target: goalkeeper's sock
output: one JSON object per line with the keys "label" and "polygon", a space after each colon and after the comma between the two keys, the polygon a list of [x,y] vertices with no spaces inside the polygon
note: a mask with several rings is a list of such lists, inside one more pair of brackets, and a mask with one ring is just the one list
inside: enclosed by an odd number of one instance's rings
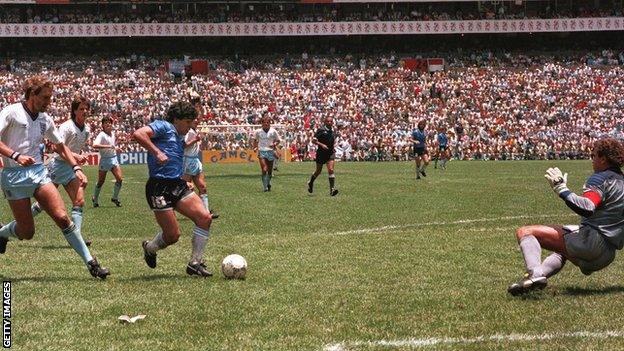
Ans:
{"label": "goalkeeper's sock", "polygon": [[7,238],[7,239],[11,238],[15,238],[18,239],[15,230],[16,225],[16,221],[10,221],[12,222],[6,224],[0,228],[0,237]]}
{"label": "goalkeeper's sock", "polygon": [[77,230],[76,226],[73,222],[69,227],[62,230],[65,238],[75,251],[78,253],[85,263],[85,264],[93,259],[81,235]]}
{"label": "goalkeeper's sock", "polygon": [[541,247],[538,241],[535,236],[531,235],[524,235],[521,239],[519,244],[524,258],[527,272],[531,273],[533,277],[540,277],[544,276],[543,272],[541,268]]}
{"label": "goalkeeper's sock", "polygon": [[161,250],[169,246],[164,240],[162,232],[158,232],[152,240],[147,242],[146,246],[145,247],[148,252],[152,254],[156,253],[159,250]]}
{"label": "goalkeeper's sock", "polygon": [[558,273],[563,267],[567,259],[558,253],[553,253],[546,257],[542,263],[540,267],[544,276],[548,278]]}
{"label": "goalkeeper's sock", "polygon": [[192,247],[192,251],[191,262],[201,262],[210,232],[210,229],[203,229],[196,226],[193,228]]}

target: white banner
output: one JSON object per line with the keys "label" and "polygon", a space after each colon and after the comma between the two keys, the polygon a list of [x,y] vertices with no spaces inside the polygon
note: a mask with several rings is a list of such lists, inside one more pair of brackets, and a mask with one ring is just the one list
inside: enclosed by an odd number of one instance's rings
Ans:
{"label": "white banner", "polygon": [[158,23],[138,24],[134,23],[78,24],[0,24],[0,37],[128,37],[137,36],[141,37],[210,36],[309,36],[332,35],[384,35],[417,34],[493,33],[544,32],[609,31],[624,31],[624,17],[609,17],[605,18],[544,19],[528,20],[494,20],[448,21],[338,22],[286,23],[178,23],[172,24]]}

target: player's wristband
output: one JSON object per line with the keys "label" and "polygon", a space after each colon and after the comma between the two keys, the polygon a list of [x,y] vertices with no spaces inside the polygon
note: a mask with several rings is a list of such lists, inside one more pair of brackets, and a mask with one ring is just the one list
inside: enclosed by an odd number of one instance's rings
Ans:
{"label": "player's wristband", "polygon": [[74,173],[78,171],[82,171],[82,168],[78,165],[73,166],[72,168],[74,172]]}
{"label": "player's wristband", "polygon": [[10,158],[16,161],[17,163],[18,158],[22,155],[18,152],[16,151],[11,154]]}

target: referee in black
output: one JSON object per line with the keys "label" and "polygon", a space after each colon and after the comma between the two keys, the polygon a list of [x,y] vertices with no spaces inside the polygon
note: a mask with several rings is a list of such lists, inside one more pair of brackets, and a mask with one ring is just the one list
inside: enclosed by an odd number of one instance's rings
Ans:
{"label": "referee in black", "polygon": [[330,196],[336,196],[339,190],[335,188],[334,162],[335,156],[334,146],[335,138],[333,128],[333,117],[327,116],[324,120],[324,125],[317,130],[312,141],[313,143],[317,145],[317,149],[315,161],[316,163],[316,171],[312,174],[308,184],[308,192],[312,194],[314,182],[321,172],[323,164],[327,164],[327,168],[330,188]]}

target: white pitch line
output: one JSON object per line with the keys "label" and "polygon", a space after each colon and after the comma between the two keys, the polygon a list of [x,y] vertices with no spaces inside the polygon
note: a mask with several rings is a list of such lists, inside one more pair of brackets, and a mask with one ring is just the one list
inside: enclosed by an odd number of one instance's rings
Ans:
{"label": "white pitch line", "polygon": [[[544,215],[530,215],[510,216],[496,217],[490,218],[470,219],[451,221],[446,222],[442,221],[420,223],[416,223],[401,225],[390,225],[378,227],[353,230],[330,233],[328,234],[337,235],[364,234],[393,230],[411,228],[431,226],[462,224],[485,222],[490,222],[516,219],[539,218],[545,218],[567,216],[564,214],[548,214]],[[319,234],[324,234],[324,232],[320,232]]]}
{"label": "white pitch line", "polygon": [[440,345],[469,344],[491,342],[518,342],[541,341],[554,339],[577,338],[595,338],[600,339],[624,337],[624,333],[620,331],[588,332],[584,330],[579,332],[557,333],[549,333],[533,335],[529,334],[498,334],[490,336],[480,336],[472,338],[426,338],[418,339],[414,338],[399,340],[358,341],[329,344],[324,347],[324,351],[345,351],[350,348],[365,347],[400,347],[421,348],[431,346]]}

